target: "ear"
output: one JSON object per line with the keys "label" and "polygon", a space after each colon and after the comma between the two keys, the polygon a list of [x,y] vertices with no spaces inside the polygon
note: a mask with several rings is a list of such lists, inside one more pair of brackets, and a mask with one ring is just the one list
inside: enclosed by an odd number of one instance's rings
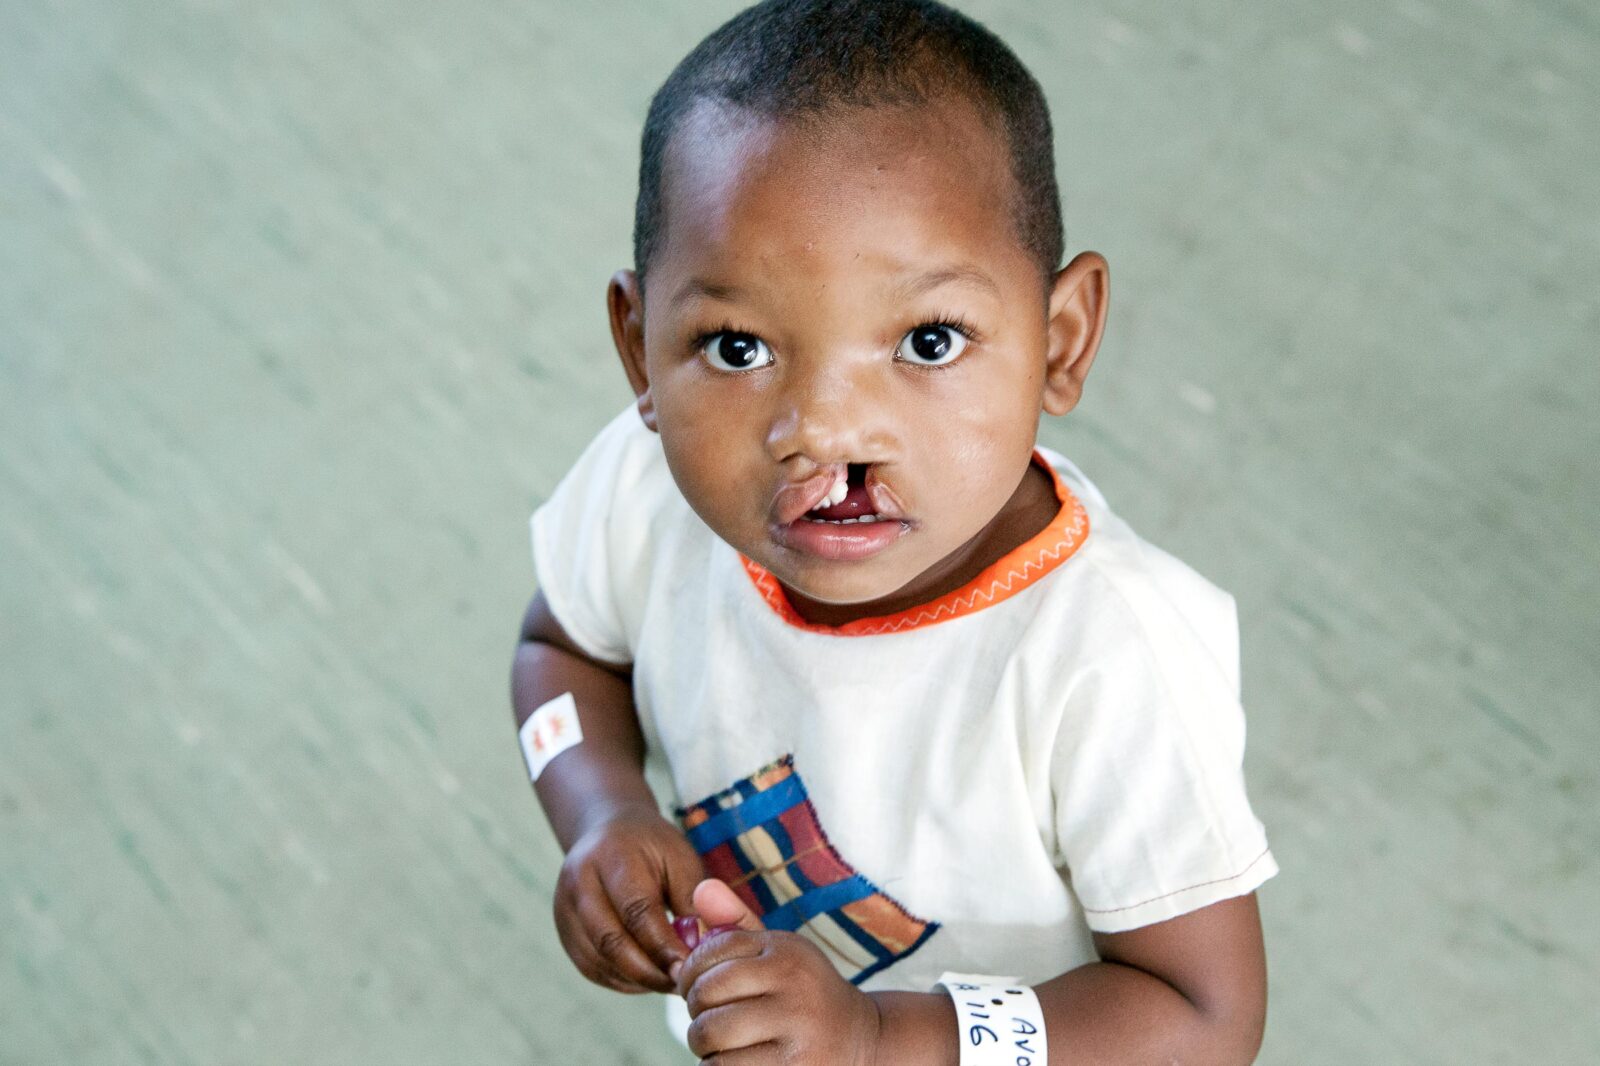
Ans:
{"label": "ear", "polygon": [[1085,250],[1055,275],[1047,306],[1047,356],[1042,408],[1053,415],[1064,415],[1074,408],[1081,398],[1084,382],[1101,340],[1108,306],[1109,284],[1109,266],[1099,253]]}
{"label": "ear", "polygon": [[613,340],[629,382],[637,397],[636,403],[641,418],[650,430],[658,432],[652,398],[650,394],[644,343],[644,304],[637,276],[633,270],[623,269],[612,276],[607,289],[607,305]]}

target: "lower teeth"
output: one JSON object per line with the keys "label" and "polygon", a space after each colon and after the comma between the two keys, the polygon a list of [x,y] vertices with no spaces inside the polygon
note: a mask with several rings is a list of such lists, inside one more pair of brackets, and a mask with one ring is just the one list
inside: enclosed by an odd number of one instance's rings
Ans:
{"label": "lower teeth", "polygon": [[835,519],[813,518],[808,517],[808,521],[819,522],[829,524],[852,524],[856,523],[865,524],[873,523],[879,521],[879,517],[875,515],[864,515],[857,518]]}

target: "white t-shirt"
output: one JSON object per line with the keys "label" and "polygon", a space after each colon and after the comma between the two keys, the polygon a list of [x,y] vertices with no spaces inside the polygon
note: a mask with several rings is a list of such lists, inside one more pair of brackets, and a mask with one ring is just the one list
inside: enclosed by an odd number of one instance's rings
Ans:
{"label": "white t-shirt", "polygon": [[[671,809],[714,876],[729,882],[768,925],[805,934],[862,989],[929,991],[943,971],[1002,974],[1037,984],[1097,958],[1089,931],[1116,932],[1158,922],[1252,890],[1278,871],[1241,776],[1246,725],[1239,699],[1237,624],[1233,600],[1181,562],[1137,537],[1075,466],[1051,449],[1036,447],[1035,462],[1051,471],[1061,508],[1053,524],[960,589],[902,614],[835,627],[810,626],[793,611],[774,577],[713,534],[677,491],[659,442],[631,404],[604,428],[530,520],[536,577],[552,612],[575,642],[598,660],[633,663],[633,692],[651,757],[663,761],[676,792]],[[688,1018],[681,999],[668,996],[668,1014],[680,1038]]]}

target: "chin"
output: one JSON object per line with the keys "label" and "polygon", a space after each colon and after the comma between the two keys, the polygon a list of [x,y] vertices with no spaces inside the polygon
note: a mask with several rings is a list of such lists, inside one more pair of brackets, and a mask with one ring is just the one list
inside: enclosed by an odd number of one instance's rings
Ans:
{"label": "chin", "polygon": [[837,572],[850,564],[828,563],[823,566],[832,573],[816,572],[788,575],[776,570],[772,571],[783,585],[820,604],[831,606],[846,607],[871,603],[891,596],[904,586],[905,582],[885,575],[873,580],[862,574],[851,575]]}

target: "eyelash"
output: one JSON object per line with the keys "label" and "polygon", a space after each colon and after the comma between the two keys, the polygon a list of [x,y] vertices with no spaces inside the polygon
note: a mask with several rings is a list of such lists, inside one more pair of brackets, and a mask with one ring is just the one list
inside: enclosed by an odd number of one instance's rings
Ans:
{"label": "eyelash", "polygon": [[[950,329],[963,335],[966,339],[969,347],[979,343],[980,337],[977,331],[960,314],[938,314],[933,318],[917,324],[913,329],[929,326],[938,326]],[[967,355],[963,354],[951,363],[936,365],[930,365],[907,362],[906,365],[923,372],[935,372],[944,371],[965,361]]]}
{"label": "eyelash", "polygon": [[[971,346],[980,343],[981,335],[960,314],[948,313],[938,315],[918,322],[911,330],[929,326],[945,327],[961,333]],[[751,331],[737,327],[725,319],[717,328],[701,332],[691,342],[691,351],[699,353],[710,339],[724,333],[740,333],[752,336],[760,336]],[[934,372],[945,370],[963,360],[959,359],[954,362],[940,365],[927,365],[908,362],[905,364],[921,371]]]}
{"label": "eyelash", "polygon": [[729,333],[756,335],[749,331],[735,327],[730,321],[724,321],[722,325],[714,329],[701,332],[692,339],[690,346],[692,352],[698,353],[710,339],[720,334]]}

